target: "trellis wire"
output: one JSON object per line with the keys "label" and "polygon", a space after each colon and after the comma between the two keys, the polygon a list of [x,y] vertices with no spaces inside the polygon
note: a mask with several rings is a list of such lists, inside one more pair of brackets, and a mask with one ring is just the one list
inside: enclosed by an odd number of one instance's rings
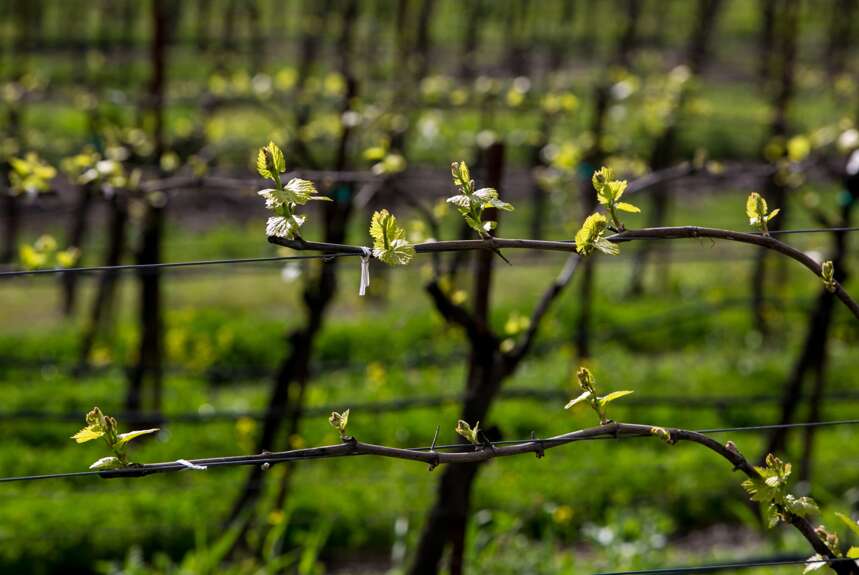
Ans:
{"label": "trellis wire", "polygon": [[769,566],[794,565],[806,565],[831,564],[857,560],[845,558],[821,558],[816,560],[802,559],[795,559],[791,560],[779,559],[764,560],[717,564],[708,564],[696,566],[672,567],[624,571],[598,572],[593,575],[652,575],[705,573],[721,571],[729,569],[744,569]]}
{"label": "trellis wire", "polygon": [[328,254],[317,254],[247,258],[200,260],[177,262],[167,262],[147,264],[129,264],[113,266],[98,266],[86,267],[4,271],[0,273],[0,277],[11,277],[71,273],[105,272],[190,267],[221,265],[229,265],[316,259],[326,261],[341,257],[352,256],[356,255],[349,253],[332,253]]}
{"label": "trellis wire", "polygon": [[[0,272],[0,278],[10,277],[59,274],[123,271],[189,267],[217,265],[228,265],[254,263],[297,260],[317,259],[325,261],[329,261],[339,257],[356,256],[361,254],[348,251],[321,254],[225,259],[184,261],[185,262],[166,262],[146,264],[128,264],[113,266],[100,266],[69,268],[59,268],[32,270],[16,270]],[[770,235],[787,234],[805,234],[831,232],[850,232],[859,231],[859,227],[843,227],[839,228],[810,228],[787,230],[774,230],[769,232]],[[570,240],[562,240],[556,243],[575,244]],[[476,245],[473,250],[485,249]],[[442,248],[433,251],[449,251]],[[531,248],[539,250],[539,245]]]}
{"label": "trellis wire", "polygon": [[[95,470],[9,477],[0,477],[0,483],[4,483],[52,479],[99,476],[105,478],[137,477],[160,473],[188,470],[190,465],[205,467],[225,467],[274,464],[302,460],[338,458],[348,456],[369,455],[369,453],[357,453],[343,450],[348,449],[350,442],[346,441],[341,444],[270,453],[184,460],[147,464],[132,467],[103,471]],[[535,444],[541,452],[543,448],[569,443],[601,439],[616,440],[637,437],[644,437],[644,434],[611,436],[602,434],[578,438],[548,438],[544,439],[533,437],[525,439],[486,442],[481,446],[493,451],[485,458],[490,459],[495,457],[494,448],[498,447]],[[752,432],[789,428],[799,428],[822,427],[859,424],[859,419],[840,420],[703,429],[694,433],[709,434]],[[469,444],[457,443],[404,449],[405,452],[436,452],[440,450],[451,451],[455,453],[467,453],[475,448]],[[335,454],[330,451],[340,448]]]}

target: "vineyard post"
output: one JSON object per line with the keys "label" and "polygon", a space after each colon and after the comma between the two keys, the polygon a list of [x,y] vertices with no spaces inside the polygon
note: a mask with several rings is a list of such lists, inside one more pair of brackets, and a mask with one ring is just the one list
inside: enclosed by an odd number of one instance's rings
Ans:
{"label": "vineyard post", "polygon": [[[134,414],[144,407],[144,392],[148,380],[150,390],[151,412],[156,414],[160,411],[163,380],[163,307],[160,270],[141,270],[139,277],[140,295],[139,318],[141,332],[137,361],[130,371],[126,401],[126,409]],[[165,151],[165,123],[164,112],[171,6],[167,0],[153,0],[150,13],[152,28],[150,48],[151,75],[146,105],[147,118],[151,125],[153,144],[153,157],[158,163]],[[143,197],[145,201],[143,226],[137,258],[139,264],[151,264],[160,262],[167,195],[160,191]]]}
{"label": "vineyard post", "polygon": [[830,15],[829,30],[827,35],[828,39],[825,55],[825,59],[829,81],[833,83],[847,68],[848,55],[851,51],[853,36],[855,29],[854,21],[857,7],[857,0],[833,0],[833,7]]}
{"label": "vineyard post", "polygon": [[[85,240],[89,218],[95,194],[93,186],[86,184],[77,186],[78,197],[73,209],[66,241],[66,246],[81,249]],[[60,277],[62,285],[63,298],[62,309],[64,315],[69,318],[73,313],[77,298],[78,274],[64,274]]]}
{"label": "vineyard post", "polygon": [[557,21],[557,30],[550,43],[548,57],[548,70],[550,75],[554,74],[562,67],[571,48],[571,42],[568,40],[573,37],[576,11],[576,0],[560,0],[560,8],[561,12]]}
{"label": "vineyard post", "polygon": [[484,0],[472,0],[462,5],[464,26],[460,44],[459,68],[458,75],[459,79],[464,82],[471,82],[476,74],[476,67],[475,63],[480,41],[480,33],[484,10]]}
{"label": "vineyard post", "polygon": [[[79,374],[84,372],[89,366],[89,361],[99,330],[104,328],[107,321],[111,320],[114,304],[118,273],[114,271],[106,271],[100,275],[96,292],[92,301],[87,322],[84,327],[81,339],[75,373]],[[104,266],[115,266],[120,265],[126,248],[126,229],[128,218],[127,190],[116,189],[109,200],[108,242],[104,254]]]}

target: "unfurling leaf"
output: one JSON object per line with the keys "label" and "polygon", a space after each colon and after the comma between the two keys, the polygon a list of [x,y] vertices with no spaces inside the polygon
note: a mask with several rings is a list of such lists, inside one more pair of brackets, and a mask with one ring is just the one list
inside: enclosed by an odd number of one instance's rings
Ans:
{"label": "unfurling leaf", "polygon": [[267,218],[266,233],[267,236],[281,237],[287,239],[294,239],[300,228],[306,220],[306,216],[290,215],[288,216],[271,217]]}
{"label": "unfurling leaf", "polygon": [[481,444],[478,438],[479,426],[479,420],[472,429],[468,423],[463,420],[458,420],[457,425],[455,429],[456,433],[475,445]]}
{"label": "unfurling leaf", "polygon": [[588,391],[595,395],[595,380],[590,370],[585,367],[581,366],[578,369],[576,374],[579,385],[584,391]]}
{"label": "unfurling leaf", "polygon": [[780,211],[780,209],[776,209],[770,212],[766,201],[761,195],[756,192],[752,192],[747,199],[746,206],[746,215],[748,216],[750,225],[757,226],[765,236],[769,235],[767,223],[775,217]]}
{"label": "unfurling leaf", "polygon": [[275,215],[268,218],[266,228],[266,235],[288,239],[295,239],[306,218],[295,214],[295,207],[305,205],[308,201],[317,200],[332,201],[328,197],[317,195],[317,190],[312,182],[298,178],[293,178],[283,185],[279,174],[286,171],[285,160],[281,149],[271,141],[266,147],[260,149],[257,158],[257,169],[262,177],[271,179],[276,187],[264,189],[257,193],[265,199],[266,208],[273,211]]}
{"label": "unfurling leaf", "polygon": [[493,221],[483,222],[483,210],[492,208],[507,211],[513,211],[513,206],[501,200],[497,191],[492,188],[482,188],[475,191],[475,184],[470,175],[467,165],[463,162],[452,162],[451,171],[453,182],[459,193],[446,199],[448,204],[455,206],[462,216],[467,225],[474,230],[482,237],[486,237],[491,230],[495,229],[497,223]]}
{"label": "unfurling leaf", "polygon": [[451,163],[451,172],[454,185],[458,187],[463,188],[465,193],[471,193],[469,188],[473,187],[473,182],[471,178],[469,169],[465,161]]}
{"label": "unfurling leaf", "polygon": [[614,206],[619,210],[624,212],[633,213],[640,213],[640,208],[631,204],[624,202],[619,202]]}
{"label": "unfurling leaf", "polygon": [[350,410],[348,409],[340,413],[336,412],[332,412],[329,418],[329,422],[338,432],[341,438],[346,438],[346,430],[348,422]]}
{"label": "unfurling leaf", "polygon": [[398,225],[396,218],[384,209],[374,213],[371,221],[370,234],[374,241],[373,256],[390,265],[404,265],[409,263],[415,255],[415,249],[406,239],[405,229]]}
{"label": "unfurling leaf", "polygon": [[125,466],[122,461],[118,458],[114,456],[107,456],[109,457],[104,457],[91,464],[89,468],[93,470],[107,470],[121,468]]}
{"label": "unfurling leaf", "polygon": [[577,397],[569,401],[564,407],[564,409],[569,409],[581,402],[589,399],[593,394],[589,391],[585,391]]}
{"label": "unfurling leaf", "polygon": [[582,255],[589,255],[596,249],[610,255],[617,255],[619,251],[618,247],[604,238],[608,225],[606,217],[599,213],[594,213],[586,218],[582,226],[575,235],[575,242],[577,252]]}
{"label": "unfurling leaf", "polygon": [[597,194],[598,202],[602,205],[606,206],[612,219],[612,222],[617,230],[623,231],[624,227],[617,215],[617,211],[621,211],[629,213],[639,213],[640,209],[632,204],[619,201],[628,187],[628,182],[625,180],[616,180],[613,171],[607,167],[603,167],[599,170],[594,172],[592,179],[592,183]]}
{"label": "unfurling leaf", "polygon": [[118,425],[115,419],[104,415],[98,407],[94,407],[86,416],[87,426],[71,437],[78,443],[82,443],[96,439],[101,438],[113,452],[113,456],[103,458],[93,464],[91,468],[100,470],[126,467],[130,465],[126,452],[128,442],[139,436],[160,431],[156,429],[152,429],[133,431],[122,434],[117,434]]}
{"label": "unfurling leaf", "polygon": [[612,401],[631,394],[635,391],[627,390],[623,391],[618,391],[612,392],[605,396],[599,398],[599,402],[601,406],[605,406]]}
{"label": "unfurling leaf", "polygon": [[765,216],[768,210],[768,207],[765,199],[761,195],[756,192],[752,192],[747,198],[746,207],[746,213],[749,219],[750,225],[756,225],[760,223]]}
{"label": "unfurling leaf", "polygon": [[116,445],[122,446],[138,437],[149,434],[156,433],[161,430],[158,428],[151,428],[149,429],[141,430],[137,430],[120,434],[117,436],[117,440]]}
{"label": "unfurling leaf", "polygon": [[596,383],[592,373],[586,368],[582,366],[578,368],[576,375],[579,385],[583,392],[581,395],[567,403],[564,409],[568,409],[579,403],[586,401],[597,414],[603,426],[611,421],[606,417],[606,405],[612,401],[619,398],[634,393],[631,391],[615,391],[603,397],[597,396]]}
{"label": "unfurling leaf", "polygon": [[277,181],[279,178],[279,174],[285,171],[285,158],[282,151],[275,143],[270,141],[268,145],[260,149],[257,156],[257,171],[261,177]]}
{"label": "unfurling leaf", "polygon": [[789,494],[785,498],[785,506],[790,513],[800,517],[805,517],[812,513],[818,513],[819,509],[817,503],[811,498],[806,496],[797,498]]}
{"label": "unfurling leaf", "polygon": [[104,431],[95,429],[89,426],[82,429],[72,436],[70,437],[78,443],[84,443],[96,439],[101,438],[105,433]]}
{"label": "unfurling leaf", "polygon": [[834,263],[830,260],[822,262],[821,269],[821,277],[823,281],[825,289],[831,293],[837,292],[837,283],[834,277]]}
{"label": "unfurling leaf", "polygon": [[314,185],[311,181],[298,178],[291,178],[284,187],[288,200],[298,205],[305,205],[309,200],[326,201],[333,201],[329,198],[324,196],[318,196],[317,191]]}

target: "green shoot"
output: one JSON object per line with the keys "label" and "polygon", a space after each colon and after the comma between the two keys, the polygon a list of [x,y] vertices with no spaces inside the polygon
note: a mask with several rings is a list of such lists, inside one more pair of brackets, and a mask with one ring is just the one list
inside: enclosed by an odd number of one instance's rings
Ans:
{"label": "green shoot", "polygon": [[104,415],[98,407],[94,407],[86,416],[86,426],[70,438],[81,444],[101,437],[115,455],[102,458],[93,463],[89,468],[96,470],[105,470],[129,467],[136,465],[129,462],[127,454],[127,444],[138,437],[158,432],[158,428],[133,431],[121,434],[117,432],[117,422],[114,418]]}
{"label": "green shoot", "polygon": [[490,232],[497,226],[497,221],[482,221],[484,209],[493,208],[508,211],[513,211],[513,206],[500,200],[498,193],[494,188],[483,188],[475,190],[475,181],[471,179],[470,172],[466,163],[463,161],[451,163],[451,172],[454,184],[460,193],[446,199],[448,203],[456,207],[469,227],[476,231],[482,237],[488,237]]}
{"label": "green shoot", "polygon": [[752,192],[749,196],[746,203],[746,213],[749,219],[750,225],[757,226],[764,236],[769,236],[767,223],[771,220],[780,212],[780,209],[776,209],[769,213],[766,200],[761,195],[756,192]]}
{"label": "green shoot", "polygon": [[617,212],[620,211],[630,213],[640,213],[640,209],[634,205],[624,202],[619,201],[628,186],[627,180],[616,180],[613,171],[607,167],[603,167],[592,175],[592,183],[596,191],[599,204],[606,206],[612,219],[612,222],[617,231],[622,231],[625,229],[618,217]]}
{"label": "green shoot", "polygon": [[781,521],[789,522],[791,516],[805,517],[811,513],[819,511],[816,502],[808,497],[796,497],[788,492],[787,485],[791,470],[791,464],[784,462],[772,454],[768,454],[763,467],[754,467],[760,476],[760,479],[748,479],[743,482],[742,486],[754,501],[768,505],[766,510],[769,527],[773,527]]}
{"label": "green shoot", "polygon": [[262,190],[257,193],[266,200],[266,208],[273,211],[275,215],[267,219],[266,234],[287,239],[294,239],[307,218],[294,214],[297,206],[303,205],[312,200],[319,200],[330,201],[330,198],[316,195],[317,191],[313,183],[307,180],[292,178],[284,185],[281,180],[280,174],[286,171],[284,154],[276,144],[270,142],[267,146],[260,149],[257,156],[257,170],[261,177],[273,180],[275,187]]}
{"label": "green shoot", "polygon": [[821,277],[823,281],[825,289],[831,293],[837,292],[837,282],[834,278],[834,263],[830,260],[822,262],[821,269]]}
{"label": "green shoot", "polygon": [[606,411],[607,405],[612,401],[633,393],[633,391],[628,390],[612,392],[605,396],[598,396],[596,388],[596,382],[591,372],[586,367],[580,367],[577,372],[577,379],[582,391],[580,395],[570,401],[565,405],[564,409],[569,409],[580,403],[587,403],[595,412],[598,415],[601,426],[612,422],[607,416]]}
{"label": "green shoot", "polygon": [[480,445],[480,440],[478,439],[479,427],[479,421],[475,424],[473,428],[466,422],[463,420],[458,420],[457,425],[455,429],[456,433],[475,445]]}
{"label": "green shoot", "polygon": [[350,412],[349,408],[341,413],[336,412],[332,412],[329,418],[329,422],[338,432],[341,438],[345,440],[347,438],[346,431]]}

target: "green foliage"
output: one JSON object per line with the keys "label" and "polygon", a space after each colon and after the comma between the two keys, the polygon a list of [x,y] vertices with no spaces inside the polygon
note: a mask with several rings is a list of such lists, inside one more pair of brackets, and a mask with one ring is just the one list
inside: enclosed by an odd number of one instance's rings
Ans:
{"label": "green foliage", "polygon": [[607,240],[605,236],[608,229],[608,223],[606,217],[600,213],[594,213],[587,217],[582,226],[575,235],[575,242],[577,252],[582,255],[590,255],[596,249],[604,253],[611,255],[615,255],[619,254],[619,248],[613,243]]}
{"label": "green foliage", "polygon": [[837,283],[834,277],[834,263],[830,260],[822,262],[821,269],[821,276],[825,289],[831,293],[837,292]]}
{"label": "green foliage", "polygon": [[88,150],[62,160],[61,167],[71,181],[83,186],[91,186],[104,185],[113,188],[123,188],[128,186],[134,175],[130,178],[126,174],[121,162],[114,159],[102,159],[101,155],[93,151]]}
{"label": "green foliage", "polygon": [[337,412],[332,412],[328,420],[331,425],[337,430],[341,438],[344,439],[347,437],[346,430],[350,413],[349,408],[341,413]]}
{"label": "green foliage", "polygon": [[491,220],[483,222],[483,211],[488,208],[494,208],[507,211],[513,211],[513,206],[500,200],[498,193],[494,188],[483,188],[475,190],[475,181],[471,179],[470,172],[466,163],[463,161],[451,163],[451,172],[454,184],[460,193],[447,199],[448,203],[456,207],[469,227],[475,231],[482,237],[487,237],[492,230],[497,226],[497,222]]}
{"label": "green foliage", "polygon": [[570,401],[565,405],[564,409],[569,409],[580,403],[587,403],[595,412],[598,415],[601,426],[612,422],[606,415],[607,405],[611,402],[622,397],[632,394],[634,392],[629,390],[617,391],[612,392],[605,396],[598,396],[597,392],[595,379],[590,371],[584,367],[579,367],[577,374],[577,379],[582,391],[580,395]]}
{"label": "green foliage", "polygon": [[746,213],[749,219],[750,225],[757,226],[764,236],[769,236],[767,223],[775,217],[780,211],[780,209],[776,209],[769,213],[766,200],[761,195],[756,192],[752,192],[747,199],[746,206]]}
{"label": "green foliage", "polygon": [[835,514],[850,530],[855,535],[859,536],[859,524],[850,517],[840,512],[836,512]]}
{"label": "green foliage", "polygon": [[616,180],[613,171],[607,167],[603,167],[599,170],[594,172],[592,179],[592,183],[596,191],[599,203],[608,209],[612,219],[613,224],[618,231],[623,231],[624,227],[617,215],[617,211],[632,213],[639,213],[640,209],[634,205],[624,202],[619,201],[628,186],[627,180]]}
{"label": "green foliage", "polygon": [[67,268],[72,267],[78,261],[80,254],[78,247],[71,247],[65,250],[59,250],[56,240],[51,235],[43,235],[32,244],[22,244],[19,248],[19,257],[22,268],[29,270]]}
{"label": "green foliage", "polygon": [[16,196],[24,194],[31,196],[35,196],[50,189],[50,182],[56,175],[56,171],[52,166],[41,160],[36,153],[30,152],[23,158],[14,157],[9,159],[11,170],[9,177],[11,194]]}
{"label": "green foliage", "polygon": [[478,437],[479,429],[479,421],[475,424],[473,428],[466,422],[463,420],[458,420],[457,425],[455,429],[456,433],[475,445],[479,445],[481,443]]}
{"label": "green foliage", "polygon": [[275,187],[262,190],[257,193],[265,199],[267,209],[273,211],[275,215],[268,218],[266,228],[266,235],[289,239],[293,239],[297,236],[301,226],[305,223],[307,217],[295,215],[295,208],[313,200],[320,200],[331,201],[326,197],[317,195],[317,190],[312,182],[298,178],[293,178],[285,185],[281,182],[280,174],[286,171],[285,158],[279,147],[270,141],[269,144],[258,151],[256,167],[259,175],[274,182]]}
{"label": "green foliage", "polygon": [[373,213],[369,232],[373,240],[373,256],[389,265],[407,265],[415,255],[415,249],[406,239],[405,229],[398,225],[396,218],[384,209]]}
{"label": "green foliage", "polygon": [[159,428],[132,431],[121,434],[117,433],[118,423],[113,417],[105,416],[98,407],[94,407],[86,416],[86,426],[71,437],[78,444],[101,438],[105,441],[106,445],[113,451],[114,455],[101,458],[91,465],[89,469],[104,470],[128,467],[135,465],[129,462],[127,454],[127,444],[138,437],[158,432]]}
{"label": "green foliage", "polygon": [[787,485],[791,470],[791,464],[784,462],[773,454],[768,454],[765,461],[765,466],[755,468],[761,478],[748,479],[741,484],[753,501],[765,504],[769,528],[777,525],[780,521],[789,522],[792,516],[803,517],[819,511],[818,507],[815,501],[809,497],[796,497],[788,492]]}

